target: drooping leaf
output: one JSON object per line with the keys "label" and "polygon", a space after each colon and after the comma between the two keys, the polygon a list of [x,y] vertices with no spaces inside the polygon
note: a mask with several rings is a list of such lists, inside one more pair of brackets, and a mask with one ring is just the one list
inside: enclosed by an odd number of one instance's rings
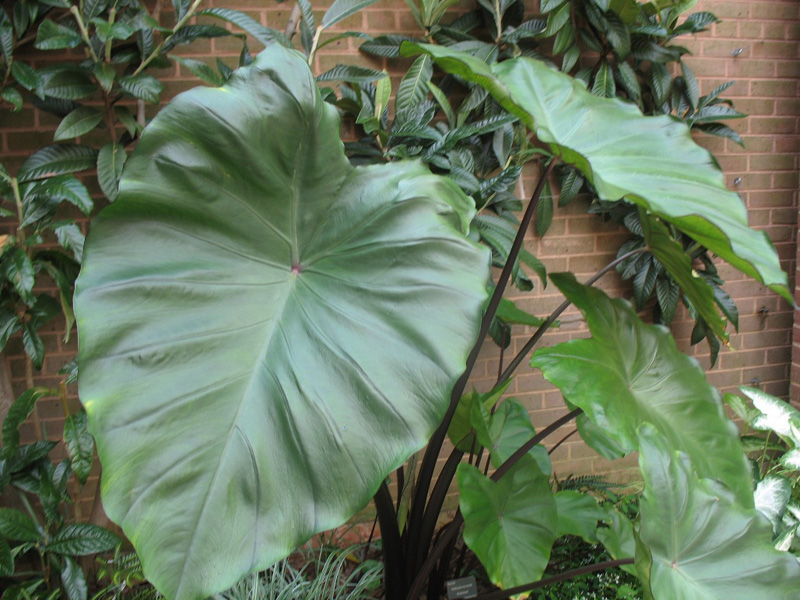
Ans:
{"label": "drooping leaf", "polygon": [[641,522],[639,531],[642,547],[637,549],[637,561],[641,566],[646,584],[655,598],[685,598],[695,600],[749,600],[762,597],[767,589],[770,599],[787,600],[796,598],[800,583],[800,564],[793,555],[773,549],[772,530],[767,519],[754,508],[742,506],[728,489],[711,479],[698,479],[688,456],[672,449],[669,441],[652,427],[643,427],[640,433],[640,465],[645,481],[645,490],[640,503]]}
{"label": "drooping leaf", "polygon": [[60,123],[54,135],[54,141],[62,141],[74,138],[85,134],[91,131],[103,121],[103,113],[97,109],[89,107],[79,107],[67,115]]}
{"label": "drooping leaf", "polygon": [[558,524],[556,504],[546,476],[540,471],[534,458],[525,456],[502,478],[496,482],[485,476],[474,466],[464,463],[459,465],[457,472],[461,511],[464,517],[464,541],[480,560],[492,582],[501,587],[511,587],[540,579],[547,565]]}
{"label": "drooping leaf", "polygon": [[54,231],[58,240],[60,245],[65,249],[71,251],[77,263],[81,263],[85,239],[83,233],[78,225],[73,222],[68,222],[54,227]]}
{"label": "drooping leaf", "polygon": [[119,182],[124,165],[128,157],[127,153],[122,145],[114,143],[109,143],[104,146],[98,154],[97,163],[97,178],[101,189],[108,199],[112,202],[117,198],[119,186]]}
{"label": "drooping leaf", "polygon": [[321,25],[321,29],[326,29],[366,7],[373,4],[378,0],[335,0],[322,18]]}
{"label": "drooping leaf", "polygon": [[[478,440],[482,446],[488,449],[493,467],[498,467],[515,453],[518,449],[534,437],[535,431],[526,408],[516,398],[509,398],[504,401],[490,414],[491,405],[484,402],[474,402],[471,407],[470,414],[470,421],[476,432]],[[546,449],[540,445],[536,445],[530,450],[529,455],[534,458],[540,471],[548,476],[552,473],[552,466]]]}
{"label": "drooping leaf", "polygon": [[[635,558],[635,543],[633,525],[629,518],[613,507],[608,507],[605,514],[604,521],[597,529],[595,533],[597,539],[605,548],[613,559]],[[632,574],[636,575],[636,568],[632,565],[622,565],[622,569]]]}
{"label": "drooping leaf", "polygon": [[768,518],[773,528],[773,535],[777,536],[780,532],[784,513],[791,498],[792,490],[792,485],[789,479],[776,475],[768,475],[758,482],[754,492],[755,508]]}
{"label": "drooping leaf", "polygon": [[88,596],[88,586],[82,569],[71,557],[67,556],[63,558],[64,564],[60,574],[63,587],[66,592],[68,600],[86,600]]}
{"label": "drooping leaf", "polygon": [[276,42],[288,48],[292,47],[290,42],[283,33],[273,29],[265,27],[243,12],[226,8],[209,8],[198,12],[197,15],[206,15],[225,20],[233,24],[252,36],[260,43],[266,46]]}
{"label": "drooping leaf", "polygon": [[28,304],[32,303],[33,299],[32,289],[35,283],[35,273],[33,264],[26,252],[19,246],[15,246],[4,252],[0,261],[0,275],[12,284],[17,294]]}
{"label": "drooping leaf", "polygon": [[580,82],[549,67],[545,63],[524,57],[489,65],[467,54],[440,46],[406,43],[400,49],[405,56],[427,53],[446,71],[482,86],[506,109],[517,116],[565,162],[577,166],[591,182],[601,199],[612,201],[623,199],[640,205],[678,228],[744,273],[760,281],[793,303],[785,272],[781,270],[777,255],[766,233],[749,229],[745,207],[739,197],[725,188],[723,176],[712,156],[692,140],[687,126],[668,116],[645,117],[631,104],[615,99],[598,98],[586,90]]}
{"label": "drooping leaf", "polygon": [[12,110],[15,112],[19,111],[22,107],[24,101],[22,96],[19,91],[14,88],[10,87],[5,87],[0,92],[0,96],[4,100],[12,105]]}
{"label": "drooping leaf", "polygon": [[[43,198],[55,200],[59,202],[65,199],[87,215],[93,210],[94,203],[85,185],[70,173],[50,176],[45,179],[35,180],[24,186],[24,198],[26,205],[32,198]],[[49,173],[56,173],[63,165],[52,165],[56,168]],[[93,156],[96,151],[90,148],[91,154],[86,156]],[[65,161],[68,165],[70,161]],[[27,222],[29,217],[25,217]]]}
{"label": "drooping leaf", "polygon": [[707,326],[720,338],[727,340],[726,321],[720,314],[716,304],[713,288],[693,269],[690,257],[685,253],[681,244],[670,236],[668,228],[658,220],[648,218],[643,220],[645,226],[645,240],[648,244],[653,254],[667,271],[675,282],[679,285],[699,316],[703,318]]}
{"label": "drooping leaf", "polygon": [[387,72],[354,65],[348,65],[340,64],[321,74],[317,78],[317,82],[338,81],[343,81],[353,83],[370,83],[387,76]]}
{"label": "drooping leaf", "polygon": [[521,309],[511,300],[507,298],[501,298],[495,317],[507,324],[515,324],[526,325],[532,327],[540,327],[545,321],[545,319],[531,314]]}
{"label": "drooping leaf", "polygon": [[729,487],[743,506],[753,506],[749,471],[740,448],[736,427],[726,417],[717,390],[707,382],[698,362],[677,350],[674,339],[664,327],[647,325],[639,319],[628,303],[618,299],[613,300],[599,290],[580,285],[571,274],[555,274],[550,277],[559,288],[583,313],[592,334],[590,339],[574,340],[536,351],[530,364],[541,369],[546,379],[558,387],[570,403],[580,408],[626,450],[637,450],[637,432],[642,423],[649,422],[668,438],[672,446],[689,453],[699,476],[718,478]]}
{"label": "drooping leaf", "polygon": [[74,300],[80,329],[80,392],[103,466],[103,506],[137,548],[147,576],[171,599],[202,599],[277,561],[315,532],[342,524],[371,498],[386,475],[422,446],[438,424],[478,330],[489,266],[487,251],[464,237],[475,208],[453,183],[415,162],[353,168],[344,154],[337,108],[323,101],[302,55],[274,44],[219,88],[200,88],[179,96],[156,116],[126,165],[117,201],[95,218]]}
{"label": "drooping leaf", "polygon": [[19,447],[20,438],[18,429],[25,421],[34,409],[35,404],[39,399],[52,393],[51,388],[35,387],[25,391],[11,404],[3,421],[2,428],[3,453],[7,457]]}
{"label": "drooping leaf", "polygon": [[88,429],[88,421],[85,411],[81,410],[75,414],[71,415],[65,420],[64,431],[64,443],[73,471],[80,482],[85,484],[90,474],[93,461],[94,449],[94,441]]}

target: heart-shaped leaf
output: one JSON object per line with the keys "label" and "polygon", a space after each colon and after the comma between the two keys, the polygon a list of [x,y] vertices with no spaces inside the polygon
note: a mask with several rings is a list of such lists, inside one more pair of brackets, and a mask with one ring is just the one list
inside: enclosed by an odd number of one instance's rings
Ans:
{"label": "heart-shaped leaf", "polygon": [[464,541],[480,560],[492,582],[501,587],[507,588],[538,580],[546,568],[558,525],[556,504],[550,489],[547,476],[543,474],[532,457],[526,455],[498,482],[493,481],[474,466],[464,463],[459,465],[457,473],[461,510],[464,517]]}
{"label": "heart-shaped leaf", "polygon": [[674,225],[744,273],[760,281],[793,303],[793,299],[776,253],[766,234],[749,228],[744,204],[736,194],[726,189],[722,173],[712,155],[693,141],[687,126],[668,115],[644,117],[635,106],[618,99],[600,98],[592,95],[581,82],[538,61],[523,57],[489,65],[471,55],[438,45],[404,42],[400,53],[408,57],[426,52],[446,71],[483,87],[508,111],[518,116],[562,161],[575,166],[591,181],[601,199],[609,201],[626,200],[639,205]]}
{"label": "heart-shaped leaf", "polygon": [[726,417],[717,390],[706,381],[702,368],[696,360],[680,353],[670,332],[665,327],[648,325],[641,321],[627,301],[610,298],[600,290],[579,284],[571,274],[555,274],[550,277],[559,288],[583,313],[593,338],[576,340],[537,350],[530,364],[541,369],[546,379],[558,387],[570,403],[580,408],[626,450],[637,450],[637,432],[642,422],[650,422],[666,435],[673,447],[688,452],[700,477],[712,477],[723,481],[734,493],[743,506],[753,507],[753,498],[750,474],[739,442],[737,429]]}
{"label": "heart-shaped leaf", "polygon": [[640,465],[645,481],[645,490],[640,503],[641,523],[639,533],[641,544],[637,549],[637,562],[654,598],[698,600],[750,600],[767,596],[772,600],[796,600],[800,582],[800,565],[794,555],[772,548],[772,528],[767,519],[755,509],[742,507],[727,489],[710,479],[698,479],[687,455],[670,450],[669,441],[652,427],[644,426],[640,433]]}
{"label": "heart-shaped leaf", "polygon": [[170,599],[202,599],[279,560],[316,532],[340,525],[368,502],[386,475],[422,447],[439,422],[477,334],[489,270],[489,253],[465,236],[475,206],[454,184],[415,162],[353,168],[345,156],[337,110],[322,100],[302,54],[274,44],[220,88],[199,88],[179,96],[156,116],[126,165],[117,201],[98,216],[88,237],[75,303],[80,335],[80,390],[103,467],[103,505],[137,548],[147,577]]}

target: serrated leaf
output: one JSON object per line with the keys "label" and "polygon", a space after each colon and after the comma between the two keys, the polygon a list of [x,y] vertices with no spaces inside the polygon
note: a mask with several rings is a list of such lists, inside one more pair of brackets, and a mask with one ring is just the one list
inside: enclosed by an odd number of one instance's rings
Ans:
{"label": "serrated leaf", "polygon": [[[200,600],[281,559],[316,532],[343,524],[372,497],[387,475],[423,446],[438,425],[477,334],[489,273],[489,251],[466,238],[475,204],[446,178],[433,175],[417,160],[353,168],[344,153],[338,109],[323,100],[303,55],[273,43],[252,65],[238,70],[222,88],[201,87],[182,94],[158,113],[125,166],[118,199],[93,221],[74,302],[80,331],[80,392],[103,466],[103,505],[135,545],[148,579],[173,600]],[[385,321],[387,310],[396,320],[378,335],[355,335]],[[215,577],[197,577],[199,564],[214,566]],[[397,281],[415,288],[412,295],[397,295]]]}
{"label": "serrated leaf", "polygon": [[572,274],[551,274],[551,279],[584,315],[592,335],[589,340],[576,340],[537,350],[530,364],[541,369],[546,379],[558,387],[569,402],[580,408],[626,450],[637,450],[636,433],[643,422],[651,422],[668,438],[672,446],[690,454],[700,477],[712,476],[724,482],[734,493],[743,506],[753,506],[749,471],[741,452],[736,427],[726,418],[717,390],[707,382],[699,364],[679,351],[666,328],[644,324],[625,300],[613,300],[598,289],[579,285]]}
{"label": "serrated leaf", "polygon": [[113,86],[116,75],[116,71],[112,65],[104,62],[98,62],[93,69],[94,74],[103,89],[108,92]]}
{"label": "serrated leaf", "polygon": [[578,194],[584,185],[585,179],[577,169],[567,167],[559,170],[558,175],[560,189],[558,206],[564,206],[571,202]]}
{"label": "serrated leaf", "polygon": [[64,25],[58,24],[50,19],[45,19],[40,25],[38,29],[34,47],[40,50],[49,50],[75,48],[83,42],[80,33],[74,29]]}
{"label": "serrated leaf", "polygon": [[570,2],[567,2],[562,5],[551,12],[548,16],[546,27],[542,35],[544,37],[551,37],[561,30],[563,27],[569,23],[570,13]]}
{"label": "serrated leaf", "polygon": [[88,586],[82,569],[71,557],[67,556],[63,558],[64,564],[60,574],[62,585],[67,595],[67,600],[87,600],[88,594]]}
{"label": "serrated leaf", "polygon": [[89,21],[93,18],[98,17],[106,8],[110,2],[110,0],[83,0],[83,15],[85,20]]}
{"label": "serrated leaf", "polygon": [[92,80],[89,72],[79,66],[69,65],[58,65],[58,69],[49,71],[42,70],[41,72],[44,77],[44,84],[42,90],[45,95],[60,100],[78,100],[92,95],[97,90],[96,85]]}
{"label": "serrated leaf", "polygon": [[708,134],[730,139],[744,148],[744,143],[740,135],[733,129],[726,125],[718,123],[705,123],[697,125],[692,128]]}
{"label": "serrated leaf", "polygon": [[103,121],[103,113],[95,108],[87,107],[79,107],[67,115],[61,122],[55,132],[54,137],[54,141],[58,142],[81,136],[95,129]]}
{"label": "serrated leaf", "polygon": [[688,598],[700,600],[751,600],[762,596],[767,589],[770,599],[787,600],[795,598],[800,587],[800,565],[792,554],[775,550],[772,545],[771,527],[765,517],[753,508],[741,506],[731,492],[711,478],[698,479],[687,456],[674,450],[669,442],[652,427],[643,427],[640,433],[640,465],[645,481],[645,490],[640,502],[641,523],[638,535],[643,547],[637,548],[637,561],[646,586],[654,598]]}
{"label": "serrated leaf", "polygon": [[617,73],[621,84],[634,102],[638,102],[641,97],[641,87],[637,75],[631,66],[627,62],[621,61],[617,63]]}

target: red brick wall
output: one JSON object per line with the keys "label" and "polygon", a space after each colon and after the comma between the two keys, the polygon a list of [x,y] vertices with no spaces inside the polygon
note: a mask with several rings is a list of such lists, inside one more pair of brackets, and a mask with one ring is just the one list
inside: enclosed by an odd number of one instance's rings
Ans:
{"label": "red brick wall", "polygon": [[[800,4],[794,0],[765,0],[745,2],[701,0],[693,10],[709,10],[724,20],[708,32],[694,36],[689,44],[695,55],[686,60],[699,79],[704,94],[729,79],[737,82],[726,94],[748,118],[731,124],[745,138],[745,149],[725,140],[700,136],[697,140],[715,153],[726,174],[729,187],[740,192],[750,211],[752,225],[768,231],[793,281],[795,277],[800,99],[798,95],[800,19]],[[723,349],[717,367],[709,373],[709,379],[723,391],[735,391],[738,385],[757,385],[774,394],[787,396],[790,385],[790,367],[794,371],[793,396],[800,400],[800,355],[792,368],[792,329],[794,313],[784,300],[728,268],[721,269],[741,312],[740,331],[730,336],[733,349]],[[550,271],[571,270],[586,279],[613,258],[626,234],[586,213],[585,204],[577,202],[557,211],[546,238],[529,237],[528,248],[548,265]],[[12,169],[35,148],[51,143],[58,120],[26,106],[19,114],[0,113],[0,139],[3,162]],[[383,0],[339,24],[338,30],[364,29],[372,34],[407,32],[417,33],[413,20],[403,0]],[[529,369],[522,369],[510,390],[529,407],[538,428],[564,412],[560,395]],[[553,455],[557,473],[615,472],[629,465],[630,461],[610,466],[595,457],[574,437]],[[327,47],[314,64],[318,73],[340,62],[358,62],[387,69],[398,79],[400,71],[398,65],[358,54],[358,40],[346,39]],[[293,3],[276,4],[270,0],[209,0],[207,5],[242,9],[265,25],[283,29]],[[75,339],[63,342],[63,324],[55,324],[44,335],[49,357],[36,383],[47,385],[58,383],[57,369],[75,354]],[[181,54],[198,58],[219,57],[233,65],[241,48],[235,40],[220,38],[181,48]],[[499,365],[500,352],[488,343],[476,370],[473,384],[482,389],[490,387]],[[562,301],[555,288],[517,296],[527,310],[543,316]],[[27,385],[20,341],[13,340],[6,351],[13,390],[19,394]],[[58,437],[64,410],[56,398],[42,400],[39,411],[50,438]],[[706,346],[688,347],[692,324],[683,313],[676,320],[674,331],[680,346],[708,366]],[[562,320],[562,327],[546,337],[545,345],[585,334],[578,313],[568,312]],[[166,84],[165,98],[196,84],[196,79],[179,67],[161,74]],[[630,298],[628,289],[611,274],[600,283],[602,288]],[[523,344],[531,332],[522,328],[515,330],[511,352]],[[527,194],[533,189],[535,168],[521,184]],[[87,485],[87,499],[94,494],[96,476]],[[795,326],[795,346],[800,353],[800,325]],[[70,403],[77,405],[75,390],[71,390]],[[34,436],[33,426],[27,426],[26,437]]]}

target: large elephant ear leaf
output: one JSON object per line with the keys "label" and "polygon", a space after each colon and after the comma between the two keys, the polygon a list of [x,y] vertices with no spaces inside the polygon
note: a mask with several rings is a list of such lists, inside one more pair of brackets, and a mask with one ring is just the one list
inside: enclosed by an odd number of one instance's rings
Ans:
{"label": "large elephant ear leaf", "polygon": [[273,45],[219,88],[196,89],[179,96],[157,115],[126,165],[117,201],[98,216],[91,231],[75,301],[80,331],[80,390],[103,467],[103,506],[137,548],[147,577],[171,600],[200,600],[228,587],[248,573],[267,568],[316,532],[340,525],[368,502],[386,475],[423,446],[445,412],[451,391],[477,335],[489,270],[489,253],[464,235],[475,208],[457,186],[415,162],[355,168],[345,158],[337,110],[323,101],[301,54]]}
{"label": "large elephant ear leaf", "polygon": [[565,162],[577,166],[593,184],[600,198],[609,201],[626,200],[637,204],[670,222],[741,271],[763,283],[793,303],[786,273],[781,270],[777,254],[766,234],[749,228],[745,208],[740,198],[725,187],[722,173],[712,155],[693,141],[687,126],[669,116],[646,117],[633,105],[618,99],[601,98],[591,94],[581,82],[538,61],[523,57],[489,65],[461,52],[439,46],[404,42],[400,52],[406,56],[427,53],[446,71],[483,87],[507,110],[517,116]]}
{"label": "large elephant ear leaf", "polygon": [[698,479],[688,455],[670,450],[669,441],[652,427],[643,426],[640,433],[640,466],[645,480],[645,489],[640,504],[640,523],[637,562],[640,566],[645,584],[649,586],[653,598],[700,600],[748,600],[765,597],[765,589],[770,600],[796,600],[800,587],[800,564],[792,554],[774,549],[772,542],[772,528],[766,518],[755,509],[742,507],[727,489],[710,479]]}
{"label": "large elephant ear leaf", "polygon": [[553,274],[551,279],[567,297],[582,311],[592,335],[590,339],[575,340],[538,350],[530,363],[541,370],[545,378],[558,387],[570,403],[578,407],[626,451],[638,450],[637,431],[643,422],[650,422],[677,448],[689,454],[700,476],[717,478],[730,488],[743,506],[753,507],[751,479],[735,427],[725,415],[718,391],[710,385],[696,360],[681,353],[667,328],[643,323],[626,301],[610,298],[600,290],[579,284],[571,274]]}

